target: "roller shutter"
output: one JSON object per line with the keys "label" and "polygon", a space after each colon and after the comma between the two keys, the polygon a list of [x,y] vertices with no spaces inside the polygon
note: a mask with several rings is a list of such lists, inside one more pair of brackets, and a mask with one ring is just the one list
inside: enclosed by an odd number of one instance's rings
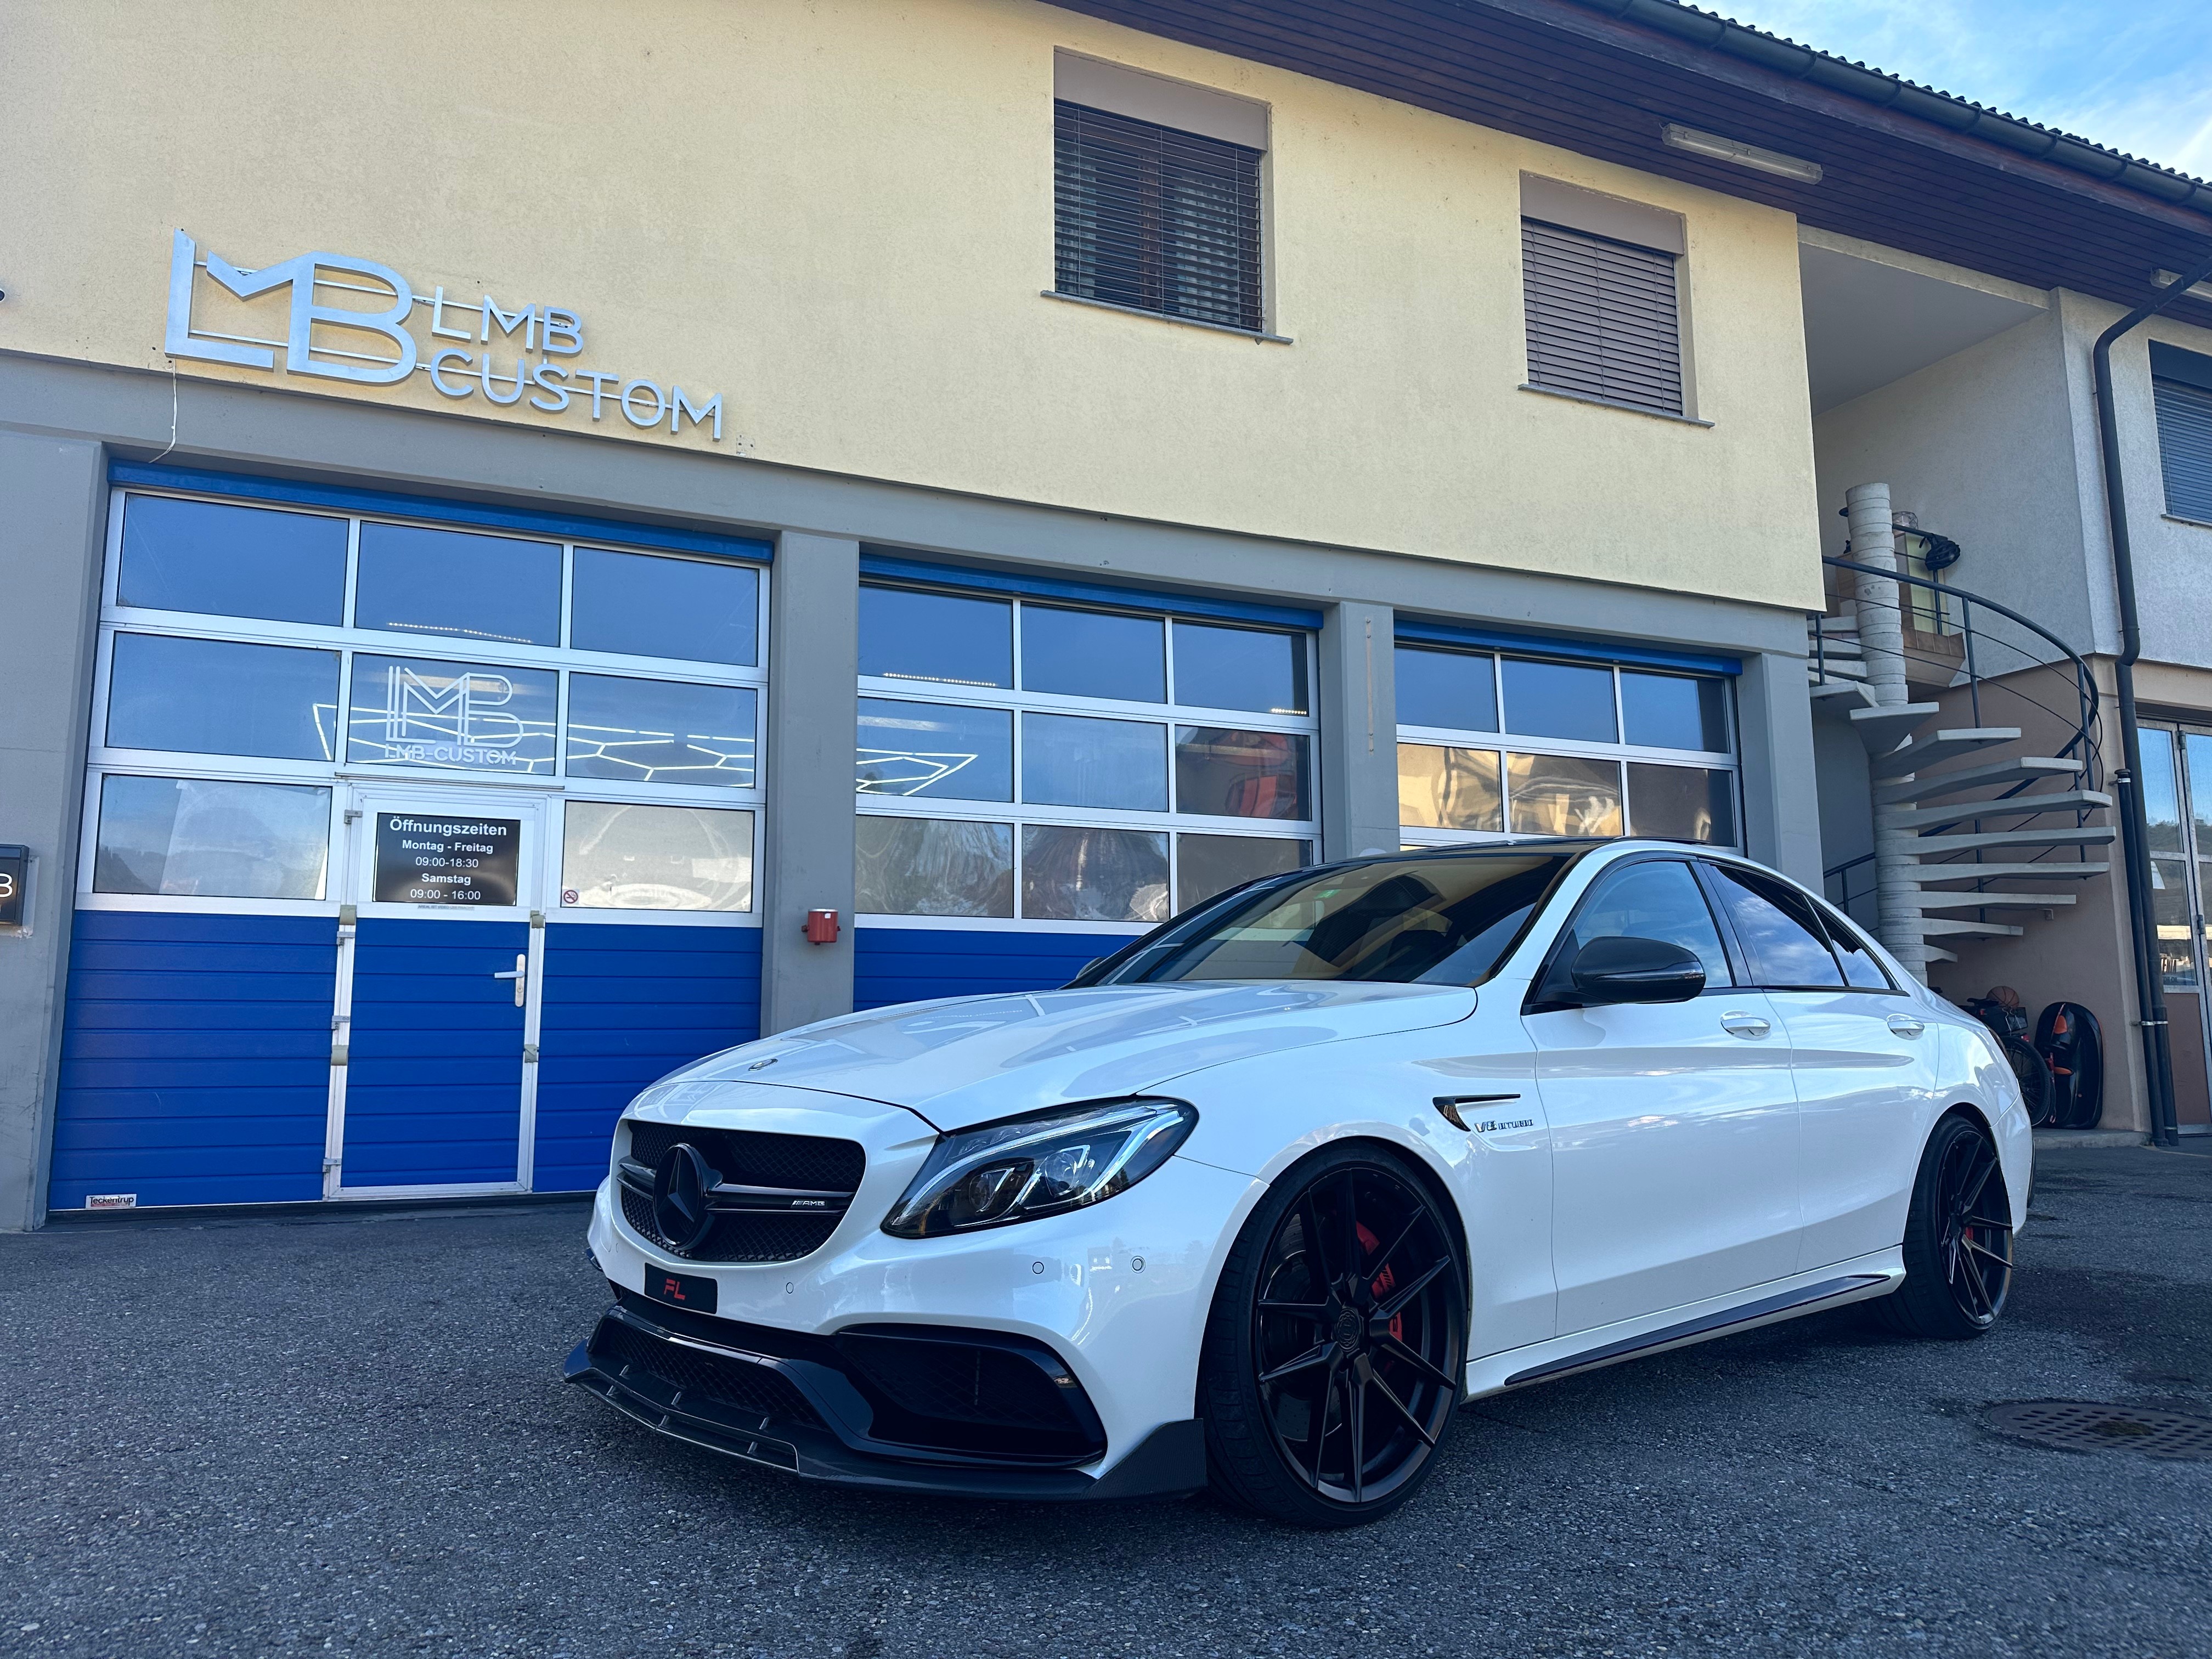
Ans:
{"label": "roller shutter", "polygon": [[1677,415],[1684,412],[1674,256],[1532,219],[1522,220],[1523,278],[1529,381],[1538,386]]}

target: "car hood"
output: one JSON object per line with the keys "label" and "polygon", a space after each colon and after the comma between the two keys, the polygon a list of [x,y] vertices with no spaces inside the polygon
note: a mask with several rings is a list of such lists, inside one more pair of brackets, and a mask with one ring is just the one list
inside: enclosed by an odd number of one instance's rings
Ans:
{"label": "car hood", "polygon": [[704,1103],[712,1085],[769,1085],[905,1107],[943,1131],[1067,1103],[1137,1094],[1197,1069],[1315,1044],[1449,1024],[1473,1012],[1477,994],[1465,987],[1347,982],[1215,982],[1198,985],[1122,986],[951,999],[838,1018],[723,1052],[673,1074],[639,1099],[639,1105]]}

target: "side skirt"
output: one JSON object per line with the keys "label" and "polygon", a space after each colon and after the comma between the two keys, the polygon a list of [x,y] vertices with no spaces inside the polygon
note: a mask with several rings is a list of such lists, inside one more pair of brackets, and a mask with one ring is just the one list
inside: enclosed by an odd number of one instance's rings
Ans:
{"label": "side skirt", "polygon": [[1903,1269],[1893,1251],[1850,1264],[1849,1270],[1813,1279],[1748,1301],[1708,1306],[1704,1310],[1633,1330],[1632,1321],[1486,1358],[1469,1366],[1468,1398],[1480,1397],[1549,1381],[1887,1294],[1903,1282]]}

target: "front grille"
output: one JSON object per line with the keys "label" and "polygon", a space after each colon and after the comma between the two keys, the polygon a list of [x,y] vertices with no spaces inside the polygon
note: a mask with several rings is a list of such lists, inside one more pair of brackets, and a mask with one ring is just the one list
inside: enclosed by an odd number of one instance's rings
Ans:
{"label": "front grille", "polygon": [[626,1185],[620,1188],[624,1218],[634,1231],[659,1248],[682,1259],[708,1263],[755,1264],[788,1261],[807,1255],[826,1243],[843,1218],[841,1214],[734,1212],[718,1215],[706,1237],[690,1251],[679,1249],[662,1236],[653,1220],[652,1201]]}
{"label": "front grille", "polygon": [[762,1133],[632,1120],[629,1121],[630,1157],[654,1166],[679,1142],[695,1146],[727,1182],[738,1185],[849,1192],[857,1190],[865,1170],[865,1152],[858,1142],[831,1138]]}
{"label": "front grille", "polygon": [[789,1261],[806,1255],[825,1245],[844,1217],[845,1203],[831,1199],[828,1207],[784,1210],[760,1206],[758,1195],[744,1207],[723,1207],[737,1201],[708,1200],[717,1212],[705,1237],[690,1249],[678,1248],[655,1223],[647,1173],[680,1143],[697,1149],[726,1187],[792,1189],[795,1194],[850,1195],[858,1190],[866,1164],[860,1144],[843,1139],[628,1120],[628,1157],[633,1169],[619,1186],[624,1220],[641,1237],[673,1255],[695,1261],[750,1264]]}
{"label": "front grille", "polygon": [[650,1376],[688,1396],[702,1397],[734,1411],[787,1424],[816,1425],[820,1421],[800,1392],[775,1370],[653,1338],[617,1319],[604,1321],[592,1340],[590,1352],[595,1365],[617,1380],[624,1380],[624,1371]]}

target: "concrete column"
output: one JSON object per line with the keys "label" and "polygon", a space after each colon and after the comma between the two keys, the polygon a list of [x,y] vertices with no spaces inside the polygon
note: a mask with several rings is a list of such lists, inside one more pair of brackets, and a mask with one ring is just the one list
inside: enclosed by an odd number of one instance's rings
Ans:
{"label": "concrete column", "polygon": [[[854,975],[854,777],[856,701],[859,544],[852,540],[788,532],[781,537],[771,578],[769,684],[765,734],[765,866],[760,888],[763,927],[762,1031],[764,1036],[852,1011]],[[840,913],[841,936],[835,945],[810,944],[802,931],[808,910],[826,908]]]}
{"label": "concrete column", "polygon": [[0,739],[0,842],[27,845],[34,860],[27,933],[0,933],[0,1230],[27,1231],[44,1223],[63,1004],[73,906],[106,513],[105,461],[100,444],[0,432],[0,566],[6,597],[0,603],[0,707],[7,709],[6,737]]}
{"label": "concrete column", "polygon": [[[1908,700],[1905,673],[1899,585],[1892,580],[1861,572],[1854,573],[1857,634],[1863,651],[1869,684],[1880,704],[1902,704]],[[1896,569],[1894,527],[1888,486],[1883,483],[1854,486],[1846,492],[1851,560],[1892,572]]]}
{"label": "concrete column", "polygon": [[1346,602],[1329,606],[1320,634],[1318,700],[1322,860],[1327,860],[1395,850],[1400,844],[1395,749],[1395,708],[1394,678],[1395,613],[1390,606]]}
{"label": "concrete column", "polygon": [[[1928,954],[1921,927],[1918,841],[1916,832],[1896,828],[1893,821],[1911,811],[1909,805],[1875,811],[1877,933],[1882,942],[1916,977],[1926,981]],[[1903,654],[1901,587],[1895,580],[1859,571],[1856,573],[1856,623],[1870,690],[1881,705],[1902,705],[1909,700]],[[1895,571],[1895,519],[1887,483],[1854,485],[1845,495],[1853,561]]]}
{"label": "concrete column", "polygon": [[1751,856],[1779,869],[1817,891],[1821,890],[1823,866],[1814,745],[1806,666],[1802,657],[1764,653],[1746,658],[1737,687],[1737,710],[1741,756],[1745,848]]}

